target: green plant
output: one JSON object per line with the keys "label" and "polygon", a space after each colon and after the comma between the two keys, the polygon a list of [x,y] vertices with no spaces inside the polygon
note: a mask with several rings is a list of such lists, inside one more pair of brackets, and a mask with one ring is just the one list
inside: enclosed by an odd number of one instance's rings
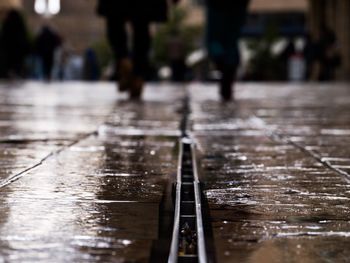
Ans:
{"label": "green plant", "polygon": [[106,39],[101,39],[93,44],[92,47],[93,49],[96,53],[99,63],[100,68],[102,68],[102,69],[108,66],[111,60],[112,57],[113,59],[113,53]]}
{"label": "green plant", "polygon": [[267,27],[261,39],[248,40],[248,48],[251,54],[251,58],[248,64],[248,78],[252,80],[279,80],[282,76],[280,60],[276,55],[272,53],[272,48],[274,44],[278,41],[278,29],[275,24],[271,24],[267,26]]}

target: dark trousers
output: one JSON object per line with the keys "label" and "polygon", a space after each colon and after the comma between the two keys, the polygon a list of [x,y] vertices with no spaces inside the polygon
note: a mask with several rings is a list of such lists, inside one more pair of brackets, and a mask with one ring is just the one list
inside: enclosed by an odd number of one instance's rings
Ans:
{"label": "dark trousers", "polygon": [[236,0],[222,1],[215,0],[213,1],[209,1],[207,11],[207,42],[209,55],[215,62],[237,67],[240,61],[240,59],[238,43],[242,27],[245,21],[249,1],[245,0]]}
{"label": "dark trousers", "polygon": [[[131,57],[133,64],[134,75],[142,77],[146,77],[149,67],[149,53],[151,41],[149,29],[149,22],[146,20],[136,18],[127,20],[126,19],[111,17],[107,17],[107,36],[118,63],[122,59]],[[131,51],[129,48],[129,40],[128,33],[126,29],[126,25],[129,21],[132,31],[132,43]]]}

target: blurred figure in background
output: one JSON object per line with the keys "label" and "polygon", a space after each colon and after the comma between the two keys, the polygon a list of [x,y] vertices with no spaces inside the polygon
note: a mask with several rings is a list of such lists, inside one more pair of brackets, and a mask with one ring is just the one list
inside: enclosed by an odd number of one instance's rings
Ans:
{"label": "blurred figure in background", "polygon": [[335,80],[336,75],[336,71],[341,64],[341,58],[339,52],[338,41],[334,32],[325,25],[320,25],[320,34],[316,37],[315,41],[312,46],[313,51],[311,59],[311,75],[310,79],[314,81],[330,81]]}
{"label": "blurred figure in background", "polygon": [[36,37],[34,45],[34,51],[37,56],[40,60],[43,68],[44,80],[51,80],[54,61],[54,56],[55,52],[62,44],[62,40],[58,33],[57,33],[52,29],[46,25],[42,27],[39,33]]}
{"label": "blurred figure in background", "polygon": [[177,82],[181,82],[185,81],[187,68],[185,63],[186,55],[185,45],[183,40],[181,39],[180,34],[177,30],[173,30],[171,33],[167,42],[168,60],[169,58],[170,65],[172,72],[172,81]]}
{"label": "blurred figure in background", "polygon": [[[149,68],[149,62],[148,58],[151,42],[149,28],[150,22],[162,22],[166,20],[167,16],[167,0],[149,0],[145,1],[135,0],[99,0],[98,7],[98,14],[106,18],[107,26],[107,36],[114,53],[116,60],[116,65],[117,77],[119,80],[119,91],[128,91],[131,99],[141,99],[144,82]],[[129,50],[128,32],[126,26],[128,22],[133,32],[132,45],[132,50]],[[173,0],[174,3],[179,0]]]}
{"label": "blurred figure in background", "polygon": [[305,44],[302,51],[304,58],[305,58],[306,66],[305,80],[307,81],[311,79],[313,62],[314,62],[315,52],[315,44],[311,35],[309,31],[308,30],[305,36]]}
{"label": "blurred figure in background", "polygon": [[87,81],[95,81],[99,80],[100,76],[99,64],[96,52],[92,48],[88,48],[84,53],[83,70],[83,79]]}
{"label": "blurred figure in background", "polygon": [[281,72],[282,74],[281,79],[285,81],[285,80],[289,80],[289,73],[288,75],[289,67],[289,63],[293,55],[295,55],[296,51],[295,42],[293,38],[290,38],[282,51],[279,55],[279,60],[281,64]]}
{"label": "blurred figure in background", "polygon": [[25,76],[24,63],[26,58],[30,51],[30,42],[28,36],[27,28],[24,20],[21,14],[18,10],[13,9],[8,12],[5,17],[3,22],[2,27],[0,38],[0,46],[1,68],[0,77],[7,78],[21,78]]}
{"label": "blurred figure in background", "polygon": [[240,61],[238,42],[240,36],[241,28],[244,24],[247,13],[249,2],[251,0],[207,0],[207,42],[209,55],[214,62],[221,73],[220,88],[220,94],[223,101],[229,101],[233,99],[232,87],[234,83],[238,66]]}
{"label": "blurred figure in background", "polygon": [[66,81],[75,81],[83,79],[84,62],[84,58],[81,56],[80,52],[71,47],[67,47],[65,51],[65,57],[63,61],[63,80]]}

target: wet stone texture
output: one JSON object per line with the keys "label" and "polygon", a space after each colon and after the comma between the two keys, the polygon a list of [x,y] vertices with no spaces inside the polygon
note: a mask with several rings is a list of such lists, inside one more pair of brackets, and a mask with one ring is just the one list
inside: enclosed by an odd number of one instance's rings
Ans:
{"label": "wet stone texture", "polygon": [[1,164],[0,183],[0,262],[149,262],[152,245],[159,235],[159,208],[167,185],[176,171],[177,159],[177,141],[178,129],[181,117],[179,110],[184,93],[183,89],[176,88],[148,87],[144,103],[126,103],[122,94],[116,95],[114,84],[48,84],[26,83],[17,85],[0,85],[0,160]]}
{"label": "wet stone texture", "polygon": [[[202,179],[205,183],[205,193],[209,203],[216,252],[217,262],[349,262],[350,254],[350,168],[350,103],[350,88],[345,85],[239,85],[237,89],[237,104],[221,104],[217,98],[217,90],[211,86],[205,87],[194,85],[191,87],[192,129],[198,144],[198,151]],[[204,87],[207,92],[200,92]]]}
{"label": "wet stone texture", "polygon": [[[166,188],[176,172],[177,158],[177,146],[185,90],[178,87],[148,86],[143,103],[130,103],[120,94],[116,94],[113,84],[40,84],[36,83],[10,84],[2,83],[0,89],[0,262],[149,262],[152,245],[159,236],[159,209]],[[350,136],[350,91],[346,85],[258,85],[246,84],[237,87],[238,100],[236,104],[221,104],[217,98],[217,90],[214,86],[190,85],[191,126],[192,133],[197,143],[201,177],[205,185],[205,194],[209,203],[217,261],[222,262],[348,262],[350,257],[350,150],[349,146]]]}

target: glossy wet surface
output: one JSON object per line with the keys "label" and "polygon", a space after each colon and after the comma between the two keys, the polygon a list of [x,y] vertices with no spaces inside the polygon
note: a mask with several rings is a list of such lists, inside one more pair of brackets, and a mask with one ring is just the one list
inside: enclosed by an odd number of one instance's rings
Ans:
{"label": "glossy wet surface", "polygon": [[[183,88],[164,85],[147,87],[144,103],[128,103],[122,95],[116,94],[113,84],[87,84],[83,83],[47,84],[30,83],[18,84],[2,83],[0,89],[0,262],[150,262],[151,249],[160,235],[160,207],[166,189],[176,173],[179,129],[183,111],[183,99],[186,93]],[[350,257],[350,147],[350,89],[345,85],[285,85],[245,84],[238,87],[238,103],[222,105],[217,99],[217,90],[214,86],[190,85],[192,115],[190,119],[192,134],[197,143],[200,172],[210,208],[217,262],[348,262]]]}
{"label": "glossy wet surface", "polygon": [[30,83],[16,86],[0,87],[1,98],[0,115],[1,128],[0,141],[0,161],[2,167],[0,177],[0,262],[149,262],[153,243],[159,237],[159,209],[167,184],[176,171],[178,125],[182,116],[178,113],[178,103],[182,100],[183,90],[174,88],[170,95],[160,87],[154,87],[147,92],[146,99],[142,104],[126,103],[122,95],[116,96],[114,85],[104,84],[95,85],[81,84],[53,84],[49,85]]}
{"label": "glossy wet surface", "polygon": [[216,252],[218,262],[348,262],[350,257],[350,186],[349,180],[350,150],[349,146],[350,134],[350,90],[348,85],[337,85],[300,86],[266,85],[241,85],[238,89],[238,104],[222,105],[216,99],[216,90],[212,89],[206,93],[199,93],[200,86],[193,86],[193,126],[194,134],[198,141],[202,175],[206,184],[206,193],[209,203],[212,220]]}

